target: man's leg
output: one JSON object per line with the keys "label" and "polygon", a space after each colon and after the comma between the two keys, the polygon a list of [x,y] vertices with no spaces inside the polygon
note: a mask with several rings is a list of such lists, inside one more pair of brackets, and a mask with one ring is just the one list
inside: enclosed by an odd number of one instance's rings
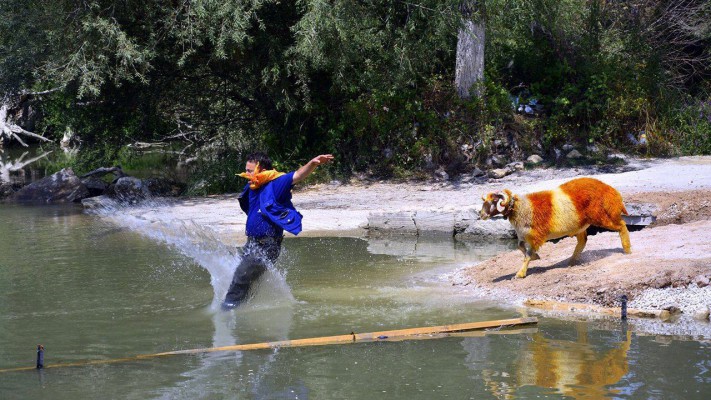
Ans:
{"label": "man's leg", "polygon": [[256,252],[251,254],[245,254],[235,272],[229,289],[226,295],[225,300],[222,305],[223,308],[228,309],[237,307],[247,296],[253,282],[257,280],[263,273],[266,269],[266,261]]}
{"label": "man's leg", "polygon": [[281,242],[281,238],[263,238],[258,240],[250,238],[245,246],[244,254],[240,263],[235,271],[232,282],[222,306],[225,310],[237,307],[247,296],[251,286],[266,270],[268,265],[275,262],[280,252]]}

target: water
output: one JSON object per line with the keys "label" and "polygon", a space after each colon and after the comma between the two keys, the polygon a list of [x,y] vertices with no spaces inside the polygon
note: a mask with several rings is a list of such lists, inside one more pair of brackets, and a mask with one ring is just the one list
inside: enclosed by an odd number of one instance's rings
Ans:
{"label": "water", "polygon": [[[22,207],[2,205],[0,209],[0,369],[34,365],[37,343],[44,343],[46,365],[88,360],[104,360],[156,352],[413,327],[520,317],[524,311],[469,297],[463,288],[450,286],[441,276],[459,267],[508,248],[507,243],[485,247],[443,239],[366,240],[354,238],[301,238],[284,240],[284,250],[275,270],[265,276],[252,302],[229,313],[218,310],[239,253],[219,243],[209,229],[192,224],[161,226],[111,210],[112,220],[72,207]],[[134,399],[411,399],[563,398],[706,399],[711,387],[711,355],[709,343],[658,336],[641,336],[612,319],[588,322],[539,318],[539,325],[522,333],[460,336],[434,340],[420,340],[189,355],[88,366],[0,373],[0,399],[50,398],[55,399],[113,398]]]}

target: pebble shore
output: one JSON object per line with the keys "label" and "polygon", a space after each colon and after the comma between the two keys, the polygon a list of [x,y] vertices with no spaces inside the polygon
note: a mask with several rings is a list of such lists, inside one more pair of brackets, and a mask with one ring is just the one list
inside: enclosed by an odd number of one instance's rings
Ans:
{"label": "pebble shore", "polygon": [[[691,318],[701,321],[709,322],[709,311],[711,308],[711,286],[701,287],[691,285],[687,288],[676,288],[648,289],[643,292],[628,304],[629,308],[646,309],[668,309],[672,307],[679,309],[684,319]],[[711,324],[709,328],[711,331]]]}

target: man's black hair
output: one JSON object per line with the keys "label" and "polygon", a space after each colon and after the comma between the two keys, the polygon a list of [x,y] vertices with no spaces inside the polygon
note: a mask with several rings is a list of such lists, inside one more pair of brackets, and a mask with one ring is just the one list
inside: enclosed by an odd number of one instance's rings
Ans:
{"label": "man's black hair", "polygon": [[272,161],[270,157],[266,153],[262,152],[255,152],[247,155],[247,162],[253,162],[259,164],[261,170],[269,170],[273,169]]}

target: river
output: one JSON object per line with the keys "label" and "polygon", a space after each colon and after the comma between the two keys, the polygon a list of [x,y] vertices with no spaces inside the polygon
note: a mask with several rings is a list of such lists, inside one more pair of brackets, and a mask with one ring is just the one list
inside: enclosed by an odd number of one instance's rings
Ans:
{"label": "river", "polygon": [[[120,208],[89,215],[79,206],[35,207],[0,205],[0,370],[35,365],[37,344],[43,344],[46,366],[94,360],[109,360],[176,350],[521,317],[526,311],[475,298],[460,287],[451,287],[444,275],[512,247],[508,243],[476,244],[445,238],[366,239],[362,238],[288,238],[275,269],[267,272],[249,303],[227,313],[218,307],[240,252],[219,242],[210,230],[192,223],[161,227],[122,214]],[[707,399],[711,385],[711,344],[674,337],[639,335],[618,320],[570,321],[539,317],[539,324],[525,329],[424,340],[395,341],[249,351],[207,353],[38,370],[0,372],[0,399],[50,398],[55,399],[123,398],[128,399],[417,399],[558,398]]]}

